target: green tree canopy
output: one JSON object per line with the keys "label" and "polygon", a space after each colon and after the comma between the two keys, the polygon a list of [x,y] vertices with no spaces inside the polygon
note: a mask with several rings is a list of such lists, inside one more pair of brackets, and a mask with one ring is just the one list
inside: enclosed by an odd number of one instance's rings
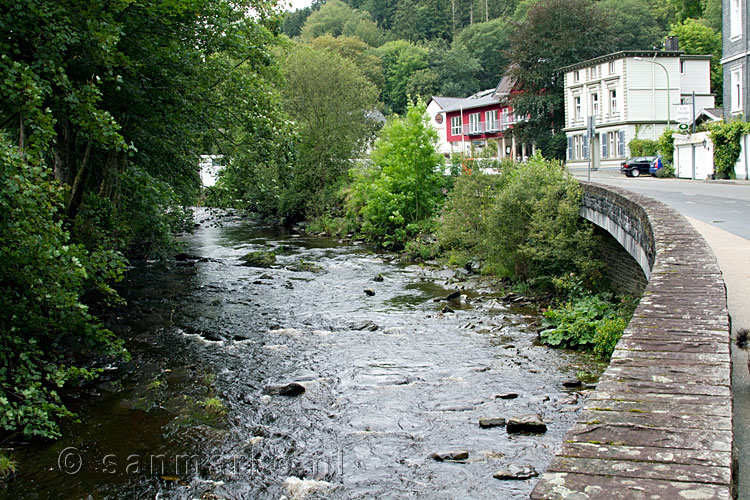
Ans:
{"label": "green tree canopy", "polygon": [[592,0],[547,0],[533,5],[527,15],[526,22],[516,27],[511,35],[512,73],[516,77],[518,93],[514,94],[512,100],[515,111],[519,116],[527,115],[530,120],[513,130],[525,140],[536,143],[548,157],[564,158],[564,134],[552,135],[552,131],[560,131],[564,125],[563,80],[559,72],[562,67],[608,53],[614,44],[614,34],[604,14]]}
{"label": "green tree canopy", "polygon": [[382,62],[375,52],[368,44],[356,37],[350,36],[345,36],[333,37],[330,33],[314,39],[310,42],[311,46],[317,49],[327,49],[337,53],[355,64],[359,69],[368,79],[372,83],[380,89],[384,85],[385,79],[383,72]]}
{"label": "green tree canopy", "polygon": [[672,26],[670,34],[679,37],[680,49],[685,51],[688,54],[712,55],[711,64],[711,90],[717,97],[717,105],[721,105],[723,89],[723,71],[720,63],[722,52],[722,37],[721,33],[715,31],[698,20],[694,19],[687,19],[683,22]]}
{"label": "green tree canopy", "polygon": [[410,87],[410,79],[416,75],[418,71],[429,69],[429,49],[404,40],[395,40],[387,43],[377,49],[376,54],[382,59],[385,76],[385,84],[382,94],[382,99],[387,109],[397,113],[405,113],[407,102],[407,94]]}
{"label": "green tree canopy", "polygon": [[343,35],[357,37],[372,46],[379,46],[383,41],[383,35],[377,25],[371,18],[368,12],[352,8],[340,0],[328,0],[320,9],[310,15],[301,30],[300,36],[304,40],[309,41],[322,35],[329,34],[335,37]]}
{"label": "green tree canopy", "polygon": [[292,174],[293,183],[288,198],[287,216],[319,215],[329,207],[335,191],[346,177],[352,159],[358,157],[377,124],[368,116],[377,109],[377,90],[350,60],[327,50],[319,50],[303,45],[294,45],[284,60],[283,65],[286,84],[283,91],[284,107],[297,127],[299,155]]}
{"label": "green tree canopy", "polygon": [[509,62],[508,57],[508,51],[510,47],[509,35],[513,26],[506,19],[499,18],[488,22],[477,23],[466,28],[459,33],[452,44],[457,45],[469,55],[480,63],[482,70],[478,75],[480,88],[488,88],[496,86],[506,70]]}
{"label": "green tree canopy", "polygon": [[608,17],[611,21],[611,26],[614,33],[614,41],[615,45],[610,48],[612,52],[620,50],[648,50],[661,47],[666,32],[659,24],[651,13],[647,0],[603,0],[598,3],[598,7],[604,16]]}

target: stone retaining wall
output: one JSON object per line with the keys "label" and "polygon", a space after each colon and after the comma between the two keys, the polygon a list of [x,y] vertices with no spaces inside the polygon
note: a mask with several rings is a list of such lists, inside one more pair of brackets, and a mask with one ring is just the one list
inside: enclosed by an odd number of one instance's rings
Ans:
{"label": "stone retaining wall", "polygon": [[649,281],[639,305],[595,391],[589,396],[576,424],[568,432],[561,448],[531,494],[532,500],[702,499],[730,500],[732,485],[732,413],[730,383],[730,328],[724,283],[713,253],[703,239],[684,217],[656,200],[612,187],[583,183],[585,193],[582,214],[591,220],[599,221],[648,271]]}

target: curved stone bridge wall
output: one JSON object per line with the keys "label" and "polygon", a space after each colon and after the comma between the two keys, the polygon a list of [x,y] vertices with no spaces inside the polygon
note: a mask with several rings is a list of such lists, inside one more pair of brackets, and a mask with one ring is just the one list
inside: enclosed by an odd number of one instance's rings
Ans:
{"label": "curved stone bridge wall", "polygon": [[576,424],[568,432],[561,448],[531,494],[531,499],[607,499],[677,499],[730,500],[732,485],[732,413],[730,383],[730,328],[724,283],[714,255],[703,239],[684,217],[656,200],[615,188],[582,182],[585,193],[581,211],[583,216],[609,231],[641,265],[649,281],[639,305],[595,391],[589,396]]}

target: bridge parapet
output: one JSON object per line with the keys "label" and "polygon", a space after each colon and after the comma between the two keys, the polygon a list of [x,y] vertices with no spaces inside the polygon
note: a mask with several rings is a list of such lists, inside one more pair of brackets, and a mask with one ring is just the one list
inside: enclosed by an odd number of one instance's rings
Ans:
{"label": "bridge parapet", "polygon": [[639,305],[595,391],[589,396],[576,424],[568,432],[561,448],[531,494],[533,500],[703,499],[730,500],[732,485],[732,413],[730,375],[730,327],[724,282],[714,255],[702,237],[682,215],[656,200],[620,189],[582,182],[585,194],[581,211],[583,216],[610,232],[641,265],[649,280]]}

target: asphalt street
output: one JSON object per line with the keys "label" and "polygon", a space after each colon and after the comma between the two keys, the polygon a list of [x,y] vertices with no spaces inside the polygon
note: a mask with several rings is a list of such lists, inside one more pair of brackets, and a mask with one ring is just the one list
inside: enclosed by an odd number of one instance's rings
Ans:
{"label": "asphalt street", "polygon": [[[732,334],[735,339],[737,330],[744,328],[750,329],[750,181],[698,181],[678,179],[660,179],[647,176],[629,178],[619,173],[619,169],[604,169],[590,173],[591,182],[621,187],[659,200],[674,208],[688,219],[712,248],[722,271],[727,290],[728,309],[732,318]],[[738,470],[736,474],[738,499],[750,499],[750,366],[747,352],[740,349],[732,342],[732,392],[733,396],[735,456],[738,464]],[[579,179],[586,179],[590,176],[586,169],[569,169]]]}

